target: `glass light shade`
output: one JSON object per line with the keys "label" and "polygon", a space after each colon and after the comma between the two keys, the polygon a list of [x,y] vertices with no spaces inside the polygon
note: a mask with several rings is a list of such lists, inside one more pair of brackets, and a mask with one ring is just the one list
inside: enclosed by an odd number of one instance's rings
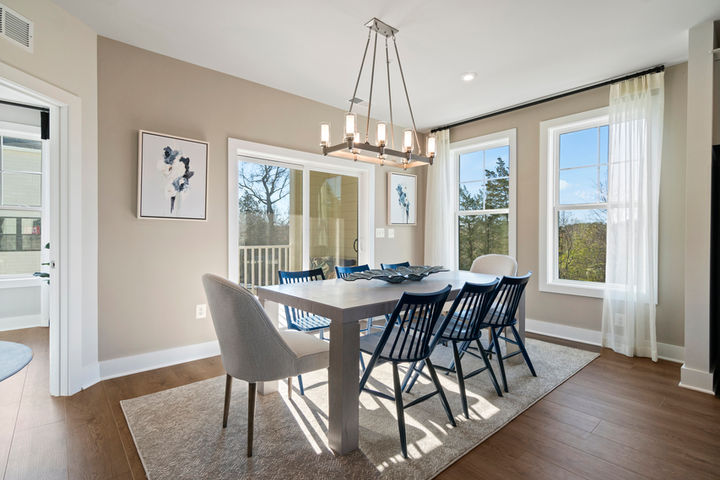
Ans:
{"label": "glass light shade", "polygon": [[357,144],[362,143],[361,137],[359,132],[355,132],[354,137],[354,143]]}
{"label": "glass light shade", "polygon": [[413,149],[413,130],[409,129],[405,129],[403,133],[403,148],[405,152],[411,152]]}
{"label": "glass light shade", "polygon": [[322,123],[320,124],[321,130],[321,145],[324,146],[328,146],[331,144],[330,137],[330,124],[328,123]]}
{"label": "glass light shade", "polygon": [[356,131],[356,127],[357,121],[356,114],[352,113],[347,113],[345,116],[345,138],[351,138],[355,135]]}
{"label": "glass light shade", "polygon": [[376,140],[377,146],[385,146],[387,139],[387,125],[383,122],[377,122],[377,135]]}
{"label": "glass light shade", "polygon": [[434,156],[436,152],[436,139],[435,135],[430,134],[432,135],[428,135],[426,143],[426,155],[430,156]]}

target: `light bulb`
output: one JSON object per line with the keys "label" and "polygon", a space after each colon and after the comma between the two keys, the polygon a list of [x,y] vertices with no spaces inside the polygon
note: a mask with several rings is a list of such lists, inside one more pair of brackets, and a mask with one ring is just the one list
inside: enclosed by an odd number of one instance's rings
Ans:
{"label": "light bulb", "polygon": [[356,131],[356,114],[348,112],[345,116],[345,138],[352,138]]}
{"label": "light bulb", "polygon": [[435,135],[430,134],[432,135],[428,135],[426,143],[426,154],[429,156],[434,156],[436,152],[436,139]]}
{"label": "light bulb", "polygon": [[413,149],[413,130],[411,129],[406,129],[403,133],[403,148],[405,152],[411,152]]}
{"label": "light bulb", "polygon": [[325,122],[320,124],[321,130],[321,146],[329,146],[331,142],[330,141],[330,124]]}
{"label": "light bulb", "polygon": [[362,143],[361,141],[361,137],[359,132],[355,132],[354,137],[354,143],[357,144]]}
{"label": "light bulb", "polygon": [[386,144],[387,127],[385,123],[383,122],[378,122],[377,125],[377,135],[376,140],[377,146],[385,146]]}

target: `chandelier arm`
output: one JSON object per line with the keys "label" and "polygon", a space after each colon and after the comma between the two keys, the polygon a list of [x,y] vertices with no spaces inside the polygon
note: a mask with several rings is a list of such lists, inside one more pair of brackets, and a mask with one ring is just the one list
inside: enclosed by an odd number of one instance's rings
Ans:
{"label": "chandelier arm", "polygon": [[370,115],[371,111],[373,90],[374,80],[374,75],[376,59],[377,43],[377,32],[375,32],[373,55],[371,73],[370,89],[368,105],[367,113],[366,128],[366,142],[369,142],[369,135]]}
{"label": "chandelier arm", "polygon": [[387,78],[388,92],[389,106],[390,120],[391,142],[391,148],[395,149],[394,144],[394,125],[393,121],[392,98],[391,92],[390,71],[390,66],[388,46],[388,41],[386,36],[385,39],[386,66]]}
{"label": "chandelier arm", "polygon": [[415,142],[418,149],[418,153],[421,153],[420,149],[419,140],[417,133],[417,130],[412,109],[407,88],[402,67],[397,45],[395,36],[393,33],[392,37],[397,59],[403,85],[405,94],[412,123],[413,127],[413,131],[415,138]]}
{"label": "chandelier arm", "polygon": [[352,113],[353,108],[354,104],[354,100],[356,96],[361,76],[369,45],[372,31],[370,29],[368,32],[368,36],[361,63],[359,71],[353,93],[352,97],[350,100],[350,104],[349,113]]}

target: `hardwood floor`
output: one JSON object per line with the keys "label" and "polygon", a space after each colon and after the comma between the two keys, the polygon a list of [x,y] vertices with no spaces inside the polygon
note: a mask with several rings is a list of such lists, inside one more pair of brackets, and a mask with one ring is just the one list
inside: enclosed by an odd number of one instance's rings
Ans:
{"label": "hardwood floor", "polygon": [[[720,399],[677,387],[680,365],[668,362],[625,357],[603,349],[600,357],[446,470],[437,478],[449,480],[483,477],[489,479],[529,478],[578,479],[720,479]],[[219,357],[192,362],[101,382],[71,397],[53,398],[48,395],[48,348],[47,329],[37,328],[0,333],[0,339],[23,342],[33,348],[35,358],[24,370],[0,384],[0,473],[7,479],[144,479],[145,475],[119,404],[121,400],[155,392],[224,374]],[[542,338],[582,348],[593,348],[570,342]]]}

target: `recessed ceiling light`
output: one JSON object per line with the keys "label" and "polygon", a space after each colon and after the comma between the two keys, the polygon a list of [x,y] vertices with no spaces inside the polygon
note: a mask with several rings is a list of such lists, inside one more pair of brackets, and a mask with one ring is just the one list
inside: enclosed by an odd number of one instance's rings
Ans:
{"label": "recessed ceiling light", "polygon": [[463,81],[468,82],[470,82],[476,78],[476,73],[474,72],[465,72],[467,73],[463,73],[461,77]]}

